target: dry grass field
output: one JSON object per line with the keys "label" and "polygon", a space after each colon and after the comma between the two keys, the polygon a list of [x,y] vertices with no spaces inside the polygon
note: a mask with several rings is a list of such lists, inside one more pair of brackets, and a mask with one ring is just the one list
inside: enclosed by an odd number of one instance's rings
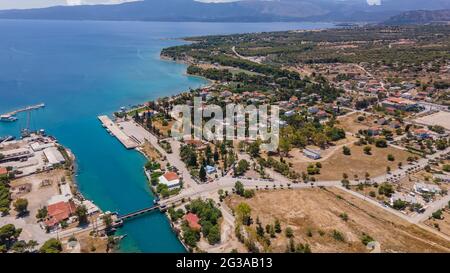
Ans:
{"label": "dry grass field", "polygon": [[[341,180],[343,173],[346,173],[352,180],[354,175],[358,175],[359,178],[364,178],[367,171],[373,178],[386,173],[386,167],[389,165],[392,171],[398,168],[398,163],[401,162],[406,166],[406,159],[413,154],[393,147],[383,148],[378,148],[372,145],[371,155],[364,154],[364,146],[358,146],[353,144],[348,146],[351,150],[351,155],[348,156],[343,154],[342,149],[339,149],[325,160],[321,161],[322,167],[319,175],[315,175],[316,178],[320,180]],[[307,162],[297,157],[293,157],[285,160],[293,164],[293,169],[299,172],[306,172],[307,167],[312,162]],[[396,161],[388,161],[387,158],[388,154],[392,154]]]}
{"label": "dry grass field", "polygon": [[[226,200],[227,204],[232,208],[243,202],[248,203],[252,210],[253,219],[259,218],[263,225],[274,223],[275,217],[280,220],[282,229],[289,227],[293,228],[296,243],[309,243],[312,252],[370,252],[360,240],[364,233],[370,235],[374,240],[380,243],[381,252],[450,252],[450,242],[417,226],[411,224],[375,206],[336,188],[329,188],[323,189],[315,188],[311,189],[276,191],[259,191],[252,199],[247,199],[234,195]],[[271,242],[271,252],[284,252],[288,241],[283,231]],[[343,235],[343,240],[338,240],[332,235],[335,230]],[[342,214],[347,214],[347,220],[343,219]]]}

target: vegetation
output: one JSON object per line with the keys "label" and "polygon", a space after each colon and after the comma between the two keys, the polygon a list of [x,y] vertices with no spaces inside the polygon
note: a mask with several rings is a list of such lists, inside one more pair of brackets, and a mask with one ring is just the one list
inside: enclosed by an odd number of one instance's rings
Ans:
{"label": "vegetation", "polygon": [[39,251],[42,253],[60,253],[62,250],[62,243],[58,240],[54,238],[51,238],[43,244]]}
{"label": "vegetation", "polygon": [[28,205],[28,200],[26,199],[20,198],[16,200],[13,205],[14,207],[14,208],[18,214],[18,215],[22,215],[26,213],[28,210],[27,211]]}

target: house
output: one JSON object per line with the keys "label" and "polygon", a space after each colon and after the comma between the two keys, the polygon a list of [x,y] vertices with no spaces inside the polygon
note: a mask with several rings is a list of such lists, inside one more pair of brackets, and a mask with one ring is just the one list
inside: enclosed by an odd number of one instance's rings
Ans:
{"label": "house", "polygon": [[324,119],[328,117],[328,115],[325,111],[321,110],[316,113],[316,117],[320,119]]}
{"label": "house", "polygon": [[421,183],[415,183],[413,187],[414,191],[418,193],[438,193],[442,190],[436,185],[427,184]]}
{"label": "house", "polygon": [[305,156],[314,160],[317,160],[321,158],[320,152],[318,151],[316,151],[306,148],[303,151],[303,153]]}
{"label": "house", "polygon": [[417,129],[413,131],[413,135],[418,138],[421,139],[427,139],[431,137],[430,131],[429,131],[425,129]]}
{"label": "house", "polygon": [[289,110],[291,111],[287,111],[283,114],[287,117],[290,117],[294,115],[295,115],[296,111],[295,113],[295,110]]}
{"label": "house", "polygon": [[53,228],[61,222],[66,220],[75,213],[76,209],[76,208],[75,204],[71,201],[67,201],[69,202],[59,202],[48,206],[47,208],[48,214],[47,212],[48,217],[46,221],[45,220],[45,225],[50,228]]}
{"label": "house", "polygon": [[199,218],[196,214],[189,212],[189,213],[185,215],[185,219],[187,222],[189,227],[196,230],[200,230],[201,229],[201,225],[199,223]]}
{"label": "house", "polygon": [[382,128],[376,127],[370,127],[367,131],[369,136],[376,136],[380,134],[382,130]]}
{"label": "house", "polygon": [[418,203],[416,198],[413,196],[406,194],[396,192],[398,193],[394,193],[390,198],[390,205],[393,206],[395,201],[399,200],[412,204],[416,204]]}
{"label": "house", "polygon": [[174,172],[168,172],[163,175],[159,177],[159,183],[161,184],[165,184],[170,189],[175,189],[180,187],[181,185],[179,176]]}
{"label": "house", "polygon": [[0,167],[0,176],[5,175],[9,174],[8,173],[8,170],[5,168],[4,167]]}
{"label": "house", "polygon": [[417,102],[412,101],[407,99],[394,97],[390,97],[383,101],[382,102],[382,106],[385,107],[391,107],[398,110],[409,111],[417,108],[418,106]]}
{"label": "house", "polygon": [[314,107],[310,107],[309,106],[308,111],[310,114],[315,114],[319,112],[319,109],[318,108],[313,106]]}

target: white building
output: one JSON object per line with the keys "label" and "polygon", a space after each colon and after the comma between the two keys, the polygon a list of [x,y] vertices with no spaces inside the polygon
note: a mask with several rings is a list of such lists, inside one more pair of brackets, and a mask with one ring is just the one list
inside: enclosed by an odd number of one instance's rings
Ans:
{"label": "white building", "polygon": [[58,147],[51,147],[43,150],[44,154],[48,161],[50,165],[61,164],[65,163],[65,158],[57,148]]}
{"label": "white building", "polygon": [[413,187],[415,192],[420,193],[437,193],[441,191],[440,187],[439,187],[436,185],[427,184],[421,183],[415,183]]}
{"label": "white building", "polygon": [[175,189],[180,187],[181,185],[179,176],[176,173],[172,172],[168,172],[163,175],[159,177],[159,183],[167,185],[168,188],[171,189]]}

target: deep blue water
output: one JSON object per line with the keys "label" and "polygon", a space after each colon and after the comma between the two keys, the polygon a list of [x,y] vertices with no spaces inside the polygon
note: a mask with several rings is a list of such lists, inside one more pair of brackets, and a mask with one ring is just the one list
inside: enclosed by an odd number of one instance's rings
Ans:
{"label": "deep blue water", "polygon": [[[101,114],[110,114],[121,107],[141,103],[151,99],[176,93],[205,84],[202,79],[185,76],[185,65],[159,60],[159,53],[162,48],[183,43],[179,40],[167,39],[199,35],[298,29],[326,28],[333,25],[321,23],[259,23],[255,24],[211,23],[110,22],[76,21],[30,21],[0,20],[0,113],[32,104],[46,103],[47,108],[32,112],[31,129],[43,128],[75,153],[79,169],[77,183],[85,197],[93,200],[104,210],[116,211],[122,214],[151,205],[153,198],[142,170],[145,158],[136,151],[128,151],[102,128],[96,117]],[[184,250],[170,229],[167,219],[158,212],[127,222],[120,232],[128,235],[121,244],[121,252],[180,252]],[[26,120],[25,115],[19,115],[19,121],[14,123],[0,123],[0,135],[18,135]]]}

